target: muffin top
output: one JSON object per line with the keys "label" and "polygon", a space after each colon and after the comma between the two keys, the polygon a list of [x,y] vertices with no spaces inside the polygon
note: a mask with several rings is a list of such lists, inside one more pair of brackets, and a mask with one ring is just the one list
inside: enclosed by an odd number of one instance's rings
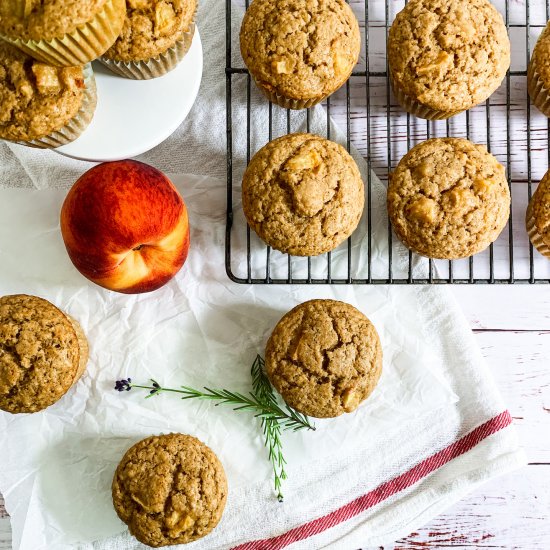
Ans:
{"label": "muffin top", "polygon": [[244,175],[242,187],[243,209],[249,224],[265,242],[277,249],[291,254],[309,256],[321,254],[335,248],[348,237],[358,225],[364,207],[364,186],[356,163],[342,146],[313,134],[290,134],[277,139],[264,146],[252,159]]}
{"label": "muffin top", "polygon": [[538,233],[546,245],[550,246],[550,171],[548,171],[541,181],[534,194],[530,203],[530,212],[535,224]]}
{"label": "muffin top", "polygon": [[411,0],[397,16],[389,32],[388,59],[393,82],[407,95],[432,109],[447,112],[459,112],[485,101],[500,85],[510,65],[510,43],[502,17],[488,0]]}
{"label": "muffin top", "polygon": [[157,57],[172,47],[182,37],[183,33],[189,31],[193,22],[197,4],[196,0],[127,0],[127,13],[122,32],[117,40],[113,45],[103,56],[105,58],[124,62],[145,60]]}
{"label": "muffin top", "polygon": [[534,49],[529,67],[530,73],[536,69],[545,87],[546,88],[550,88],[550,22],[549,22],[539,38]]}
{"label": "muffin top", "polygon": [[87,359],[87,349],[81,349],[79,337],[69,317],[49,302],[38,297],[23,295],[13,295],[0,297],[0,409],[13,413],[37,412],[53,404],[63,396],[79,375],[80,362]]}
{"label": "muffin top", "polygon": [[100,11],[109,0],[1,0],[0,5],[0,32],[13,39],[32,40],[50,40],[72,32],[78,27],[92,20]]}
{"label": "muffin top", "polygon": [[510,208],[510,195],[504,168],[482,145],[477,145],[465,139],[453,138],[437,138],[423,142],[412,148],[400,162],[392,176],[388,188],[387,203],[390,219],[397,235],[407,247],[420,254],[431,258],[452,259],[464,258],[483,250],[498,237],[508,220]]}
{"label": "muffin top", "polygon": [[205,536],[217,525],[220,520],[225,506],[228,489],[223,466],[210,448],[192,436],[180,434],[170,434],[149,437],[137,443],[127,451],[116,470],[112,485],[112,496],[115,509],[120,518],[129,526],[130,533],[143,543],[155,547],[177,544],[184,544]]}
{"label": "muffin top", "polygon": [[240,36],[241,53],[245,63],[256,80],[264,87],[288,98],[301,99],[319,98],[330,94],[341,86],[349,77],[359,57],[360,47],[360,35],[358,23],[351,9],[344,0],[253,0],[243,19]]}
{"label": "muffin top", "polygon": [[28,141],[41,138],[61,128],[78,113],[83,101],[85,89],[83,67],[57,67],[37,61],[9,44],[0,41],[0,138],[15,141]]}
{"label": "muffin top", "polygon": [[382,349],[376,329],[365,315],[347,303],[331,300],[312,300],[296,306],[280,320],[269,339],[266,349],[266,371],[272,384],[290,406],[303,413],[317,418],[334,417],[355,410],[373,391],[380,377],[382,368]]}

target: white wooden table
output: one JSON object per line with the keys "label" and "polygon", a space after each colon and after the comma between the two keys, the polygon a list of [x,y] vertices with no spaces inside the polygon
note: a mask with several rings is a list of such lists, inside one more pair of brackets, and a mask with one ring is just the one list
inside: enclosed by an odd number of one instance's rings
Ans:
{"label": "white wooden table", "polygon": [[[438,517],[404,539],[386,547],[399,549],[452,547],[465,548],[512,548],[549,550],[550,546],[550,286],[480,286],[462,286],[453,288],[509,408],[528,456],[529,465],[521,471],[502,477],[485,485]],[[352,82],[351,140],[361,151],[365,151],[365,112],[360,98],[364,98],[364,84]],[[532,175],[534,181],[538,181],[547,168],[548,135],[539,131],[547,124],[540,117],[535,120],[536,132],[532,133],[533,166]],[[511,155],[514,163],[515,185],[525,184],[525,128],[514,128]],[[11,549],[10,524],[0,495],[0,550]],[[525,83],[512,81],[511,92],[515,112],[525,108]],[[332,115],[342,125],[345,121],[345,105],[340,94],[332,100]],[[386,147],[382,139],[372,159],[376,170],[384,164]],[[496,154],[506,155],[505,135],[497,127]],[[525,58],[525,42],[516,45],[513,37],[512,43],[516,48],[515,63],[520,65]],[[386,122],[383,116],[372,121],[375,138],[377,129],[383,132]],[[402,144],[406,139],[405,126],[397,123],[394,130]],[[540,19],[545,0],[531,0]],[[511,5],[515,13],[524,9],[525,0],[514,0]],[[502,89],[495,97],[496,112],[502,114]],[[360,19],[362,0],[350,0]],[[383,59],[375,54],[373,61],[384,67]],[[371,86],[384,86],[384,82],[376,81]],[[505,0],[495,0],[500,9]],[[382,89],[377,97],[385,97]]]}

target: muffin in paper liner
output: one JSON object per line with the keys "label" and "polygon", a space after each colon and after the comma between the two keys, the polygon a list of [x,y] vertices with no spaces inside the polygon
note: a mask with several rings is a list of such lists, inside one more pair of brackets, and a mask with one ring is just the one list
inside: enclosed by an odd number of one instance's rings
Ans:
{"label": "muffin in paper liner", "polygon": [[188,29],[183,32],[181,38],[170,48],[157,57],[142,61],[128,62],[114,60],[100,57],[99,61],[114,73],[129,79],[143,80],[156,78],[162,76],[174,69],[185,56],[189,50],[191,46],[195,32],[195,23],[193,22]]}
{"label": "muffin in paper liner", "polygon": [[527,81],[529,94],[534,104],[545,116],[550,118],[550,92],[546,87],[537,69],[532,62],[529,64],[528,77]]}
{"label": "muffin in paper liner", "polygon": [[84,76],[85,90],[81,107],[78,113],[63,127],[41,138],[27,141],[17,141],[18,144],[44,149],[55,148],[70,143],[79,137],[84,131],[92,120],[95,110],[97,102],[97,92],[94,74],[91,64],[87,64],[83,69]]}
{"label": "muffin in paper liner", "polygon": [[60,37],[56,37],[50,40],[26,40],[11,37],[2,33],[0,37],[16,46],[34,58],[47,63],[59,66],[73,66],[84,65],[102,55],[116,40],[122,29],[126,10],[126,0],[108,0],[103,7],[92,20],[78,27],[72,32]]}
{"label": "muffin in paper liner", "polygon": [[306,99],[302,99],[288,98],[279,94],[275,91],[267,88],[261,83],[254,79],[254,81],[259,89],[267,98],[271,102],[283,108],[296,110],[307,109],[319,103],[328,96],[324,96]]}
{"label": "muffin in paper liner", "polygon": [[535,220],[533,210],[533,201],[536,199],[533,197],[530,202],[527,209],[526,218],[526,227],[530,240],[533,245],[541,254],[550,259],[550,248],[548,244],[544,241],[542,235],[538,231]]}
{"label": "muffin in paper liner", "polygon": [[428,120],[442,120],[450,118],[465,111],[462,110],[450,112],[435,110],[415,100],[404,92],[397,84],[393,78],[390,71],[390,82],[395,97],[403,109],[409,113],[417,117]]}

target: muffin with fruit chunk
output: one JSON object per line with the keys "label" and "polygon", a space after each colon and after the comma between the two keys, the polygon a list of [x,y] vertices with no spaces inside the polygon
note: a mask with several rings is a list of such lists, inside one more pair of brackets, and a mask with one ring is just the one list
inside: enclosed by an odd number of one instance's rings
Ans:
{"label": "muffin with fruit chunk", "polygon": [[81,134],[92,119],[97,100],[95,82],[91,66],[79,67],[58,67],[37,61],[8,43],[0,41],[0,139],[7,140],[42,148],[52,148],[71,142]]}
{"label": "muffin with fruit chunk", "polygon": [[114,44],[100,59],[110,70],[124,77],[135,79],[149,79],[161,76],[172,70],[184,57],[190,48],[195,30],[194,22],[198,0],[127,0],[127,14],[122,33]]}
{"label": "muffin with fruit chunk", "polygon": [[319,0],[315,2],[308,0],[254,0],[245,14],[240,33],[240,47],[243,59],[260,90],[273,102],[284,108],[301,109],[311,107],[336,91],[348,80],[359,58],[361,42],[358,22],[350,6],[343,0]]}
{"label": "muffin with fruit chunk", "polygon": [[438,259],[458,259],[468,257],[483,250],[496,240],[508,222],[510,210],[510,194],[504,168],[485,147],[460,138],[436,138],[421,143],[412,148],[400,162],[391,178],[387,194],[388,213],[395,233],[408,248],[420,255]]}

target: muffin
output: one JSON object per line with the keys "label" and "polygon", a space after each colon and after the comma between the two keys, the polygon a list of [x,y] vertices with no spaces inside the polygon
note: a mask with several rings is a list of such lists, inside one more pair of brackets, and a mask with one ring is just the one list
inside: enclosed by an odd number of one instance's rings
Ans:
{"label": "muffin", "polygon": [[407,247],[418,254],[432,258],[447,259],[465,258],[483,250],[495,241],[507,223],[510,211],[510,194],[503,166],[481,145],[477,145],[465,139],[453,138],[436,138],[418,144],[402,159],[391,177],[387,194],[388,214],[396,234]]}
{"label": "muffin", "polygon": [[548,171],[541,181],[528,206],[526,217],[526,225],[530,240],[535,248],[542,254],[550,259],[550,171]]}
{"label": "muffin", "polygon": [[194,20],[197,7],[197,0],[128,0],[126,18],[122,32],[115,43],[100,59],[110,70],[124,77],[136,79],[148,79],[161,76],[176,67],[188,51],[193,39],[195,28]]}
{"label": "muffin", "polygon": [[47,148],[60,146],[76,139],[87,127],[93,116],[97,99],[94,75],[90,64],[84,67],[58,67],[37,61],[8,43],[0,41],[0,139],[12,141],[36,147]]}
{"label": "muffin", "polygon": [[61,66],[74,66],[83,65],[102,55],[114,42],[122,30],[125,14],[125,0],[12,0],[0,3],[0,38],[12,43],[36,59],[51,64]]}
{"label": "muffin", "polygon": [[31,413],[43,410],[58,401],[79,379],[85,370],[88,357],[88,344],[80,325],[72,318],[44,299],[26,295],[12,295],[0,297],[0,409],[12,413]]}
{"label": "muffin", "polygon": [[395,96],[403,108],[416,116],[427,119],[446,119],[483,102],[499,87],[510,65],[510,43],[502,17],[488,0],[411,0],[397,16],[389,32],[388,51],[389,76]]}
{"label": "muffin", "polygon": [[210,448],[192,436],[180,434],[171,434],[149,437],[137,443],[126,452],[116,470],[112,485],[112,495],[114,507],[121,520],[128,525],[131,534],[144,544],[154,547],[187,543],[206,536],[216,527],[222,516],[228,493],[226,478],[222,464]]}
{"label": "muffin", "polygon": [[242,57],[257,85],[269,100],[285,108],[298,109],[311,107],[336,91],[348,80],[359,57],[361,42],[358,22],[345,0],[319,0],[315,2],[308,0],[253,0],[243,19],[240,35],[240,44]]}
{"label": "muffin", "polygon": [[550,21],[538,40],[534,50],[529,64],[527,81],[529,94],[534,104],[545,116],[550,117],[550,97],[549,93],[550,85]]}
{"label": "muffin", "polygon": [[353,233],[360,220],[364,205],[364,186],[356,163],[342,146],[315,135],[298,133],[284,136],[268,143],[252,159],[243,177],[242,190],[243,210],[250,226],[267,244],[280,251],[301,256],[313,256],[327,252],[335,248]]}
{"label": "muffin", "polygon": [[382,369],[382,349],[376,329],[366,316],[349,304],[332,300],[311,300],[297,306],[284,316],[276,326],[268,341],[265,354],[266,372],[271,382],[289,406],[309,416],[320,418],[334,417],[354,411],[372,392],[378,383]]}

